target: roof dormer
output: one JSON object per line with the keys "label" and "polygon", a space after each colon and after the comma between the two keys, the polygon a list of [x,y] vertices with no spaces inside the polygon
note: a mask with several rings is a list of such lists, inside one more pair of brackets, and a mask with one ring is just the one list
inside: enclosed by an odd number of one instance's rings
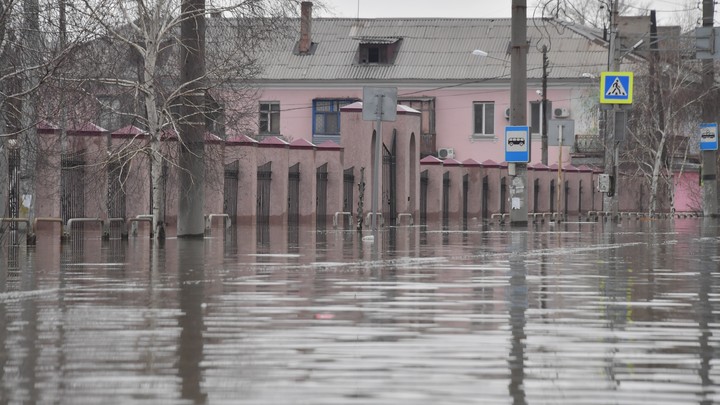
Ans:
{"label": "roof dormer", "polygon": [[394,64],[402,39],[398,37],[356,37],[359,43],[357,64],[362,65],[390,65]]}

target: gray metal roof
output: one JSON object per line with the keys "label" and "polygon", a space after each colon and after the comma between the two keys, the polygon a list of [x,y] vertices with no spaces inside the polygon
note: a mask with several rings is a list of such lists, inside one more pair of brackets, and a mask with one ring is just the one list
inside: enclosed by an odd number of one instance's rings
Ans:
{"label": "gray metal roof", "polygon": [[[324,80],[338,81],[359,80],[416,81],[438,80],[459,81],[510,80],[510,56],[508,52],[511,35],[511,19],[433,19],[429,18],[357,19],[315,18],[312,22],[312,42],[317,44],[312,55],[293,54],[297,38],[279,38],[260,58],[264,68],[260,81],[285,81]],[[529,19],[527,35],[530,45],[527,62],[527,79],[539,79],[542,75],[542,44],[547,45],[550,64],[549,77],[554,79],[582,77],[582,73],[597,73],[606,69],[608,54],[606,43],[577,28],[561,26],[554,22]],[[358,49],[361,42],[372,42],[372,38],[382,41],[391,38],[402,38],[394,64],[386,65],[358,65]],[[477,48],[488,53],[490,57],[482,58],[470,54]]]}

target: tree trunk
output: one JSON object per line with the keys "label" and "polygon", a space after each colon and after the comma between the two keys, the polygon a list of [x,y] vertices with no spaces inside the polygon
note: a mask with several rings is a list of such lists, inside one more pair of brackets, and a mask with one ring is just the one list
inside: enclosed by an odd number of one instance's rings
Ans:
{"label": "tree trunk", "polygon": [[651,180],[649,209],[649,214],[651,215],[655,214],[657,207],[657,202],[658,190],[660,171],[662,166],[664,147],[666,139],[666,131],[660,131],[661,138],[655,154],[655,158]]}
{"label": "tree trunk", "polygon": [[[7,139],[3,137],[0,141],[0,215],[4,216],[8,216],[8,205],[9,181],[8,150]],[[5,87],[6,80],[0,80],[0,130],[4,133],[8,133],[5,120],[6,98],[4,95],[8,93]],[[2,46],[0,46],[0,76],[5,72],[7,57]],[[0,19],[0,44],[4,43],[6,24],[4,19]],[[0,15],[5,15],[5,10],[4,5],[0,1]],[[0,237],[0,242],[2,241],[2,237]]]}
{"label": "tree trunk", "polygon": [[153,222],[152,226],[154,239],[162,239],[165,237],[165,203],[166,199],[164,183],[163,168],[163,152],[161,149],[161,138],[162,132],[160,116],[157,107],[157,96],[153,85],[157,60],[157,49],[151,42],[146,50],[144,59],[143,80],[143,86],[145,90],[145,103],[147,116],[148,128],[150,135],[150,152],[152,191],[152,208]]}
{"label": "tree trunk", "polygon": [[19,141],[21,149],[20,200],[21,209],[20,216],[32,220],[35,216],[35,203],[36,197],[35,193],[36,171],[38,149],[37,130],[37,104],[35,91],[38,87],[39,81],[37,69],[29,68],[36,65],[40,60],[38,56],[41,46],[39,22],[39,4],[37,0],[23,0],[23,15],[24,19],[23,28],[23,66],[27,69],[22,76],[23,95],[21,120],[22,128]]}

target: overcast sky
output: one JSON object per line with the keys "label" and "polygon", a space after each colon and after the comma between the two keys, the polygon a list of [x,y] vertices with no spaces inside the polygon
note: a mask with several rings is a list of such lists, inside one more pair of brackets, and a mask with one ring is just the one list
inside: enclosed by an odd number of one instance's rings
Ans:
{"label": "overcast sky", "polygon": [[[359,18],[405,17],[474,18],[511,17],[511,0],[323,0],[328,4],[329,11],[321,14],[322,16],[345,17],[358,17],[358,1],[359,1]],[[672,24],[673,15],[681,13],[686,14],[688,9],[700,9],[702,0],[628,0],[629,4],[639,7],[649,4],[651,8],[656,10],[661,23]],[[532,17],[537,0],[527,0],[528,10],[528,17]],[[638,14],[649,14],[638,11]]]}

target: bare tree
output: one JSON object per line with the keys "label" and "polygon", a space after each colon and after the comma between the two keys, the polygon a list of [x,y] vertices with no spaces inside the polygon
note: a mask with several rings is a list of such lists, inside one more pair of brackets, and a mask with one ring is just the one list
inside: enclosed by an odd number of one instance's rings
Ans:
{"label": "bare tree", "polygon": [[[73,46],[69,42],[83,41],[80,35],[75,35],[72,41],[59,41],[58,15],[62,15],[62,4],[52,0],[0,0],[0,208],[4,215],[22,217],[32,220],[35,215],[37,177],[36,170],[42,156],[36,130],[42,111],[38,99],[51,79],[53,72],[62,65]],[[21,163],[11,175],[20,179],[19,186],[8,184],[8,155],[10,149],[19,152],[20,158],[12,161]]]}
{"label": "bare tree", "polygon": [[541,0],[536,7],[535,12],[535,17],[549,18],[598,29],[609,29],[609,14],[611,9],[610,5],[611,1],[619,1],[618,6],[618,10],[621,15],[645,15],[650,6],[650,1],[613,0]]}
{"label": "bare tree", "polygon": [[140,100],[133,108],[127,108],[131,102],[111,103],[95,98],[100,107],[122,116],[129,122],[146,129],[149,134],[149,148],[141,150],[149,156],[151,164],[153,233],[160,238],[164,233],[164,210],[166,193],[163,187],[163,165],[177,165],[177,160],[162,145],[162,140],[170,134],[178,134],[186,113],[180,106],[190,97],[197,97],[198,93],[205,94],[203,104],[205,119],[215,131],[224,133],[224,125],[235,115],[245,115],[246,96],[249,92],[246,81],[260,73],[258,58],[263,45],[287,33],[287,16],[295,10],[295,2],[291,0],[243,0],[229,6],[208,4],[202,14],[213,16],[207,25],[207,59],[205,72],[188,82],[181,81],[179,52],[181,48],[180,27],[182,23],[196,17],[192,11],[182,13],[180,0],[162,0],[126,2],[84,0],[82,9],[75,10],[101,27],[97,40],[87,45],[86,52],[103,62],[91,75],[75,75],[75,79],[88,84],[85,90],[89,95],[110,94],[119,99]]}
{"label": "bare tree", "polygon": [[628,124],[630,138],[621,159],[625,164],[627,174],[642,178],[649,191],[648,211],[651,215],[659,210],[662,201],[668,201],[671,206],[674,193],[672,176],[676,170],[684,168],[689,156],[697,153],[696,128],[703,100],[718,96],[713,89],[702,89],[700,83],[700,64],[687,58],[675,49],[662,52],[656,49],[647,65],[636,67],[636,90],[631,117]]}

